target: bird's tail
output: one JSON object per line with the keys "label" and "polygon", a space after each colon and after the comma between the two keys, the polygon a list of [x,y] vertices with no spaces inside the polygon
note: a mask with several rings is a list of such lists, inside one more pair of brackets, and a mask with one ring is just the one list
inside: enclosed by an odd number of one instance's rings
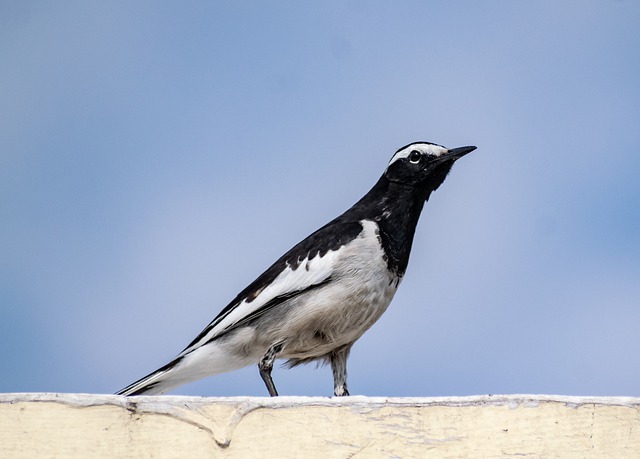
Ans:
{"label": "bird's tail", "polygon": [[179,386],[205,377],[238,369],[257,362],[260,356],[249,356],[245,355],[239,356],[214,341],[193,350],[186,354],[181,354],[171,362],[133,383],[116,393],[118,395],[132,396],[139,395],[160,395]]}
{"label": "bird's tail", "polygon": [[166,392],[182,384],[171,377],[172,369],[177,368],[178,363],[177,359],[164,366],[124,388],[116,393],[116,395],[134,396],[137,395],[158,395]]}

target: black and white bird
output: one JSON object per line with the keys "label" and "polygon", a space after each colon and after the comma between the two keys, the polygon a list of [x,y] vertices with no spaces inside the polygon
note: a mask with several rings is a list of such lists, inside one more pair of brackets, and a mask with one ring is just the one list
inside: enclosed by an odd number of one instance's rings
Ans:
{"label": "black and white bird", "polygon": [[118,392],[123,395],[160,394],[186,383],[208,376],[235,370],[256,363],[270,395],[278,395],[270,373],[275,360],[283,357],[289,367],[313,361],[330,363],[334,379],[334,395],[348,396],[346,362],[352,346],[380,317],[388,307],[406,271],[415,230],[424,204],[445,179],[456,160],[476,149],[473,145],[450,149],[429,142],[416,142],[399,149],[393,156],[381,177],[369,192],[348,210],[297,244],[236,296],[184,350],[169,363]]}

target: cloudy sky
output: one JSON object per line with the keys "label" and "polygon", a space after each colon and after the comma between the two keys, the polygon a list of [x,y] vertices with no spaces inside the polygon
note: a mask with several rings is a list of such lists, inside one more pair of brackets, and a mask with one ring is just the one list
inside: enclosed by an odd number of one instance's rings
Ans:
{"label": "cloudy sky", "polygon": [[[34,391],[112,393],[170,360],[243,288],[293,244],[352,205],[376,182],[396,148],[421,139],[450,146],[477,145],[478,150],[460,161],[426,207],[418,227],[408,272],[386,315],[354,346],[349,365],[350,392],[363,395],[432,396],[514,393],[543,393],[585,395],[640,395],[640,2],[599,0],[520,2],[499,1],[357,2],[143,2],[115,1],[1,2],[0,19],[0,392]],[[200,395],[267,395],[255,367],[183,386],[173,393]],[[289,370],[277,367],[273,377],[282,395],[331,395],[331,371],[311,366]]]}

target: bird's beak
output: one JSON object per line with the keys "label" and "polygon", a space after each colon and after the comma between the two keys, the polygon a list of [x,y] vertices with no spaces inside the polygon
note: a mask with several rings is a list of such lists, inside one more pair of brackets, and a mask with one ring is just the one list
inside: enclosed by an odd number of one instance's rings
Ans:
{"label": "bird's beak", "polygon": [[456,160],[475,150],[478,147],[474,146],[466,146],[450,149],[444,154],[439,157],[443,160]]}

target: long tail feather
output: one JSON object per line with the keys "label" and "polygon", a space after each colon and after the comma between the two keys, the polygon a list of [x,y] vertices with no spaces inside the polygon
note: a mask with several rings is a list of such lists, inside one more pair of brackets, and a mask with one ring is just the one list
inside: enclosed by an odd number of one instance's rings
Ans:
{"label": "long tail feather", "polygon": [[167,377],[173,368],[179,363],[179,359],[177,359],[124,388],[116,393],[118,395],[132,396],[139,395],[158,395],[168,391],[180,385],[180,381],[170,385],[171,380]]}
{"label": "long tail feather", "polygon": [[197,348],[185,355],[181,355],[166,365],[117,392],[117,395],[133,396],[138,395],[155,395],[162,394],[184,384],[209,376],[235,370],[257,362],[260,356],[237,356],[230,352],[228,348],[213,341]]}

